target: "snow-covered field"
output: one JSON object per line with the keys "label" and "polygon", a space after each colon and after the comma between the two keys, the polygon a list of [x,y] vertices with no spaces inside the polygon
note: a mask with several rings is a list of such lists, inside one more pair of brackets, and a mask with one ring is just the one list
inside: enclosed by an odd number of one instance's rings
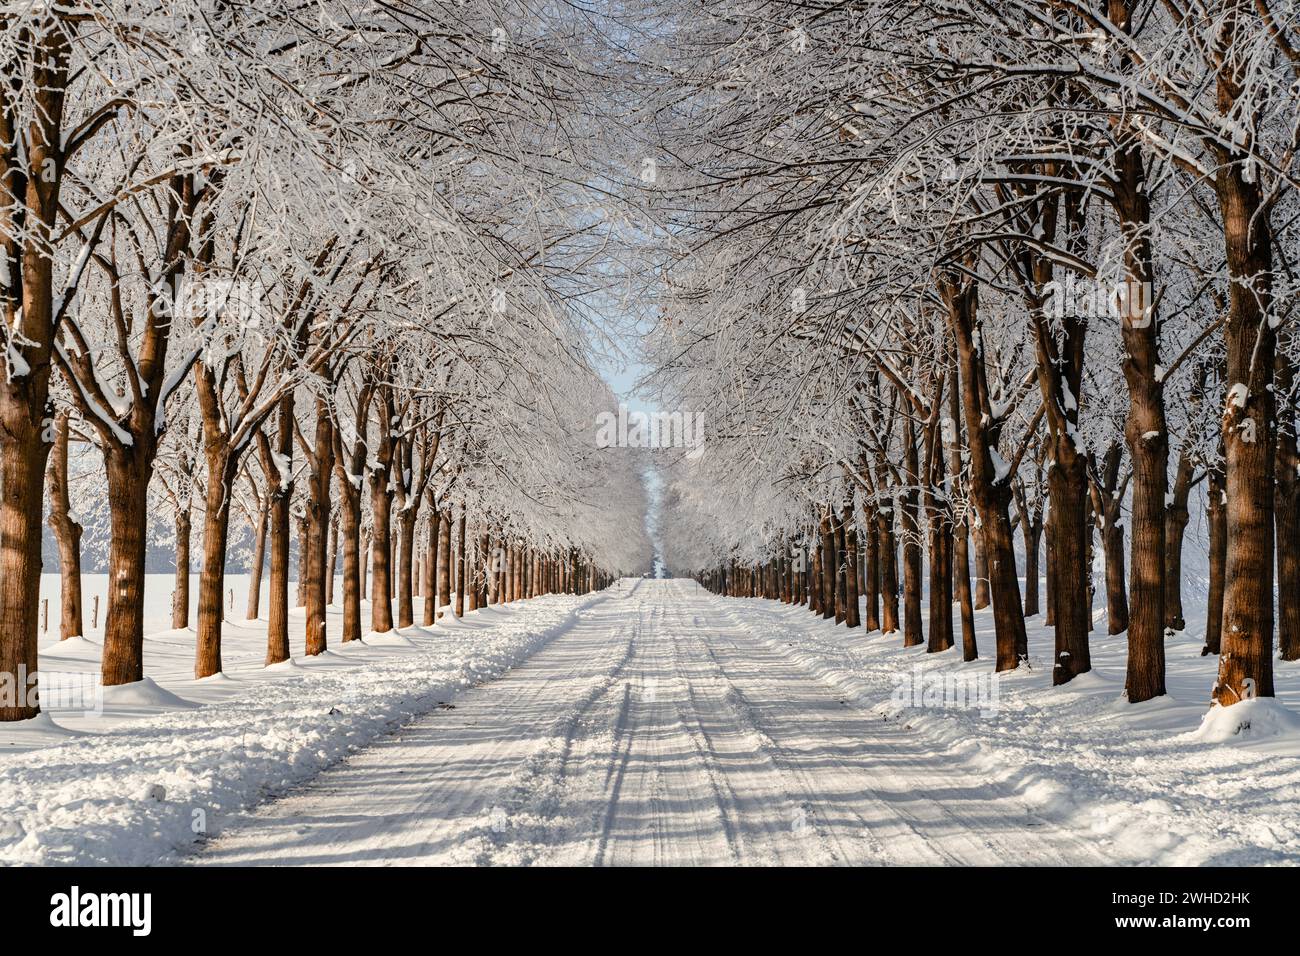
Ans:
{"label": "snow-covered field", "polygon": [[[585,598],[555,596],[470,614],[462,621],[264,670],[264,624],[228,625],[225,678],[190,681],[192,634],[162,631],[147,640],[146,666],[159,686],[107,701],[101,717],[57,713],[36,728],[0,729],[0,838],[0,862],[429,863],[481,864],[758,863],[1254,864],[1300,863],[1300,666],[1278,662],[1278,701],[1251,707],[1251,728],[1237,734],[1220,720],[1201,727],[1216,659],[1200,657],[1200,623],[1168,641],[1169,697],[1135,707],[1121,701],[1125,638],[1093,633],[1094,672],[1063,689],[1050,688],[1051,631],[1032,620],[1031,667],[991,681],[991,617],[977,612],[983,660],[964,665],[957,649],[936,655],[901,647],[901,636],[855,633],[771,601],[715,598],[688,580],[628,580]],[[93,637],[70,646],[43,645],[42,667],[93,668],[98,648]]]}
{"label": "snow-covered field", "polygon": [[[460,690],[496,676],[544,644],[591,597],[549,596],[506,608],[485,609],[428,629],[411,628],[399,636],[371,636],[361,645],[335,645],[325,654],[264,668],[266,622],[227,621],[223,641],[224,675],[193,681],[193,631],[158,630],[147,636],[144,659],[148,678],[140,685],[105,690],[101,713],[56,708],[33,721],[0,725],[0,863],[146,864],[173,860],[228,824],[231,816],[308,778],[413,716],[438,706]],[[86,639],[41,642],[41,672],[98,672],[100,634],[92,630]],[[170,577],[159,575],[146,586],[150,620],[164,626],[169,623]],[[302,609],[290,613],[292,648],[300,656],[304,645]],[[105,586],[101,575],[87,582],[89,594]],[[236,581],[237,618],[244,618]],[[328,625],[337,634],[337,607]]]}

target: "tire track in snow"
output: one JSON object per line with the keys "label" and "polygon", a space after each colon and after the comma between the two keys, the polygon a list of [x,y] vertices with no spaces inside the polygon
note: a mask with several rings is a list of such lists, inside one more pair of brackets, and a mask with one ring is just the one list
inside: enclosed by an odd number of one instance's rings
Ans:
{"label": "tire track in snow", "polygon": [[214,858],[230,862],[437,863],[481,864],[1060,863],[1099,859],[1073,835],[1048,824],[1039,828],[1021,806],[966,765],[962,755],[934,748],[919,734],[846,704],[831,686],[781,644],[793,622],[750,605],[718,599],[688,582],[669,580],[619,585],[584,609],[573,626],[507,676],[457,697],[457,709],[424,717],[397,739],[364,751],[299,794],[268,809],[263,819],[222,841]]}
{"label": "tire track in snow", "polygon": [[[881,788],[882,792],[909,788],[932,799],[893,802],[892,809],[918,836],[929,832],[943,834],[943,840],[925,839],[926,846],[943,854],[944,862],[962,864],[1059,864],[1069,860],[1092,863],[1108,862],[1095,846],[1078,834],[1032,812],[1009,793],[985,782],[979,771],[964,765],[961,756],[930,751],[923,760],[914,760],[912,768],[900,767],[893,776],[899,788]],[[818,683],[830,687],[800,663],[776,641],[759,633],[755,624],[741,620],[731,607],[723,611],[758,644],[769,648],[773,654]],[[875,735],[895,737],[923,753],[924,742],[906,726],[872,721]],[[994,827],[965,808],[974,802],[983,810],[998,807],[1019,815],[1018,825],[1008,826],[1009,819]],[[789,624],[748,605],[749,616],[766,617],[770,626],[762,630],[789,629]],[[965,791],[962,799],[944,800],[943,793],[948,790]],[[722,599],[709,595],[712,601],[722,603]],[[939,786],[932,785],[935,777],[939,777]]]}
{"label": "tire track in snow", "polygon": [[548,731],[556,725],[556,709],[617,667],[620,645],[609,640],[606,606],[637,590],[638,582],[629,589],[613,588],[573,612],[564,630],[512,672],[456,697],[455,709],[435,711],[314,778],[308,785],[263,807],[223,833],[194,862],[253,864],[330,864],[472,862],[473,837],[481,831],[499,839],[499,802],[515,773],[549,743]]}
{"label": "tire track in snow", "polygon": [[[650,630],[654,639],[643,641],[644,657],[639,661],[643,686],[654,688],[637,702],[637,733],[621,756],[618,787],[609,793],[609,803],[593,860],[596,866],[619,861],[621,855],[610,851],[635,847],[636,828],[643,827],[652,831],[653,861],[679,862],[685,850],[678,846],[675,861],[663,834],[672,832],[679,816],[677,804],[683,804],[683,813],[696,823],[691,829],[698,847],[690,855],[691,861],[740,862],[744,855],[734,815],[735,796],[724,792],[712,750],[693,732],[681,705],[682,693],[689,694],[693,683],[683,672],[671,620],[666,620],[669,609],[660,604],[652,610]],[[636,753],[647,768],[636,777],[642,784],[629,802],[624,800],[623,781]],[[643,825],[637,816],[637,800],[644,802],[647,820]],[[668,743],[675,743],[677,752],[666,749]]]}
{"label": "tire track in snow", "polygon": [[[483,865],[505,862],[516,865],[530,865],[550,846],[560,843],[572,830],[574,823],[562,817],[571,765],[576,750],[583,749],[587,735],[579,735],[583,722],[620,682],[621,675],[636,652],[642,624],[638,618],[616,658],[583,696],[555,721],[541,744],[516,770],[485,822],[466,835],[464,846],[455,853],[453,859]],[[618,715],[626,712],[628,695],[624,693]],[[616,715],[609,724],[616,728],[621,721]],[[633,597],[639,585],[639,580],[627,597]]]}

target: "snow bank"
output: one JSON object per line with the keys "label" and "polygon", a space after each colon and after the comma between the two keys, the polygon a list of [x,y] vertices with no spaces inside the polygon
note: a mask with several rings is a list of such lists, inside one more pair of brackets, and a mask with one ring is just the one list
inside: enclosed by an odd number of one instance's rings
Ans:
{"label": "snow bank", "polygon": [[[497,676],[541,647],[572,622],[578,609],[597,598],[554,595],[427,629],[409,629],[402,645],[371,649],[369,658],[343,653],[271,668],[257,667],[219,681],[180,681],[165,689],[151,680],[109,690],[105,713],[117,707],[168,708],[103,732],[81,733],[72,739],[47,716],[9,727],[20,741],[26,724],[41,723],[48,747],[0,755],[0,864],[144,865],[172,861],[220,831],[234,814],[301,782],[416,715],[430,711],[460,690]],[[187,697],[221,693],[219,702],[198,706]]]}
{"label": "snow bank", "polygon": [[1288,735],[1300,738],[1300,717],[1293,713],[1275,699],[1269,698],[1254,698],[1226,707],[1215,703],[1206,714],[1197,730],[1188,735],[1190,739],[1208,743],[1219,743]]}
{"label": "snow bank", "polygon": [[151,678],[146,677],[138,682],[102,688],[103,704],[106,709],[126,709],[142,707],[154,707],[170,709],[182,709],[200,706],[192,702],[184,699],[160,686]]}

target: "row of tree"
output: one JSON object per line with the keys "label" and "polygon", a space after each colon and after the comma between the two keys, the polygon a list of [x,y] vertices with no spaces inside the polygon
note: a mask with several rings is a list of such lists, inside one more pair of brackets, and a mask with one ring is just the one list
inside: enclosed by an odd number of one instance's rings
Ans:
{"label": "row of tree", "polygon": [[[1166,634],[1181,629],[1184,537],[1197,502],[1204,501],[1208,603],[1205,652],[1219,655],[1212,699],[1224,705],[1273,693],[1272,658],[1300,659],[1300,462],[1296,449],[1296,336],[1300,32],[1296,3],[1267,0],[1058,2],[770,3],[714,4],[704,16],[668,2],[655,7],[676,32],[646,65],[660,76],[659,120],[644,145],[673,157],[644,200],[662,224],[654,267],[660,313],[653,345],[665,403],[709,410],[708,455],[682,461],[670,474],[667,562],[722,590],[800,600],[856,626],[858,590],[867,597],[867,626],[902,630],[907,644],[923,643],[922,591],[930,593],[929,650],[952,647],[955,600],[966,657],[976,655],[972,614],[985,587],[993,607],[997,668],[1015,668],[1027,655],[1024,615],[1038,613],[1039,549],[1045,535],[1048,609],[1055,630],[1054,683],[1088,671],[1094,561],[1103,566],[1109,631],[1128,634],[1127,698],[1134,703],[1164,694]],[[1017,552],[1030,582],[1022,594]]]}
{"label": "row of tree", "polygon": [[[296,549],[308,654],[326,648],[325,611],[341,555],[343,640],[359,639],[367,551],[372,631],[414,623],[415,567],[428,581],[425,624],[453,599],[461,607],[561,590],[585,591],[644,561],[643,491],[633,463],[602,458],[590,439],[591,420],[613,400],[590,361],[592,330],[569,285],[589,258],[595,217],[572,188],[583,157],[560,143],[581,142],[591,114],[575,87],[586,37],[566,11],[531,11],[482,1],[443,7],[322,0],[261,8],[203,0],[19,4],[0,10],[0,270],[0,354],[0,671],[36,678],[42,519],[49,513],[64,575],[63,636],[80,631],[79,551],[83,526],[97,516],[107,525],[109,589],[101,668],[107,686],[144,678],[144,575],[150,539],[166,524],[178,558],[174,624],[188,625],[191,531],[201,529],[195,677],[221,671],[224,576],[239,515],[251,518],[255,579],[269,556],[268,663],[288,657],[288,576]],[[0,707],[0,720],[33,717],[35,706]],[[608,488],[603,499],[592,494],[598,472]],[[249,594],[257,613],[260,579]]]}

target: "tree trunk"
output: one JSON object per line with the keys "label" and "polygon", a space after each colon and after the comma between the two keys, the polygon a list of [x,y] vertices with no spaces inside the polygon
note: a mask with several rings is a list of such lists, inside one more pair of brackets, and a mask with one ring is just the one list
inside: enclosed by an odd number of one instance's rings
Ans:
{"label": "tree trunk", "polygon": [[1112,508],[1108,506],[1104,519],[1103,544],[1105,550],[1108,624],[1108,634],[1114,635],[1126,631],[1128,624],[1128,613],[1125,568],[1124,528],[1119,522],[1119,502]]}
{"label": "tree trunk", "polygon": [[[1284,661],[1300,660],[1300,451],[1297,447],[1296,420],[1294,401],[1295,375],[1289,357],[1291,348],[1282,348],[1277,351],[1275,378],[1275,394],[1278,398],[1279,417],[1275,453],[1276,499],[1275,503],[1279,657]],[[1295,334],[1288,326],[1287,334],[1292,347]]]}
{"label": "tree trunk", "polygon": [[1087,600],[1086,614],[1089,633],[1095,630],[1095,620],[1094,609],[1096,589],[1094,570],[1096,566],[1096,554],[1095,533],[1097,525],[1097,520],[1090,495],[1085,494],[1085,518],[1084,522],[1086,549],[1085,566],[1087,570],[1086,586]]}
{"label": "tree trunk", "polygon": [[418,512],[413,501],[409,506],[399,512],[400,541],[399,546],[398,607],[398,627],[411,627],[414,622],[414,588],[415,534]]}
{"label": "tree trunk", "polygon": [[1159,350],[1159,326],[1152,297],[1138,290],[1151,290],[1153,281],[1149,206],[1143,160],[1136,144],[1119,150],[1116,160],[1116,206],[1126,247],[1124,252],[1125,278],[1130,290],[1121,319],[1124,354],[1122,366],[1129,393],[1129,407],[1124,429],[1132,466],[1130,585],[1130,610],[1126,694],[1130,703],[1144,701],[1165,694],[1164,613],[1165,575],[1165,527],[1164,514],[1167,473],[1168,438]]}
{"label": "tree trunk", "polygon": [[1056,458],[1048,473],[1050,503],[1053,519],[1053,536],[1049,545],[1054,558],[1053,576],[1056,607],[1053,684],[1059,686],[1091,670],[1089,638],[1088,539],[1090,532],[1086,506],[1088,492],[1086,459],[1072,449],[1068,454],[1063,452],[1062,445],[1075,439],[1068,431],[1061,431],[1055,450]]}
{"label": "tree trunk", "polygon": [[143,677],[144,574],[148,518],[147,490],[152,470],[142,447],[109,445],[105,449],[105,464],[112,529],[109,558],[109,585],[101,668],[103,685],[112,686],[140,681]]}
{"label": "tree trunk", "polygon": [[781,551],[777,563],[778,588],[781,602],[788,604],[792,602],[791,584],[788,571],[788,546],[783,538]]}
{"label": "tree trunk", "polygon": [[981,531],[978,527],[973,529],[973,536],[975,555],[975,572],[974,609],[979,610],[988,607],[990,603],[989,567],[987,551],[984,545]]}
{"label": "tree trunk", "polygon": [[440,513],[434,508],[434,503],[430,500],[426,566],[426,583],[422,622],[423,626],[432,626],[436,620],[438,601],[438,552],[441,529]]}
{"label": "tree trunk", "polygon": [[334,605],[336,601],[336,590],[335,581],[337,574],[338,537],[339,533],[337,516],[330,521],[329,544],[326,565],[326,604],[330,606]]}
{"label": "tree trunk", "polygon": [[941,652],[953,647],[952,608],[952,528],[950,507],[946,497],[942,498],[938,492],[945,486],[941,420],[938,415],[940,395],[936,395],[935,414],[925,429],[927,479],[925,483],[924,502],[927,519],[929,562],[929,638],[927,646],[927,653]]}
{"label": "tree trunk", "polygon": [[456,564],[456,588],[454,614],[458,619],[464,615],[464,604],[466,589],[465,563],[466,553],[466,507],[462,504],[457,525]]}
{"label": "tree trunk", "polygon": [[177,629],[184,629],[189,627],[189,617],[191,562],[192,515],[190,498],[187,493],[184,503],[176,513],[176,545],[173,601],[172,610],[172,628]]}
{"label": "tree trunk", "polygon": [[308,553],[306,563],[306,594],[305,653],[309,656],[319,655],[327,649],[327,603],[326,586],[329,525],[332,508],[331,483],[333,468],[333,446],[332,425],[328,404],[322,396],[317,401],[314,446],[310,456],[309,497],[307,505],[308,527]]}
{"label": "tree trunk", "polygon": [[987,407],[988,393],[983,360],[976,342],[978,300],[975,284],[967,278],[943,279],[942,290],[957,348],[959,363],[959,381],[970,455],[970,491],[980,518],[982,545],[988,561],[988,576],[994,612],[995,636],[997,647],[996,670],[1014,669],[1027,655],[1027,641],[1014,550],[1014,541],[1008,513],[1011,491],[1009,483],[1010,475],[999,472],[993,462],[1000,422],[993,419]]}
{"label": "tree trunk", "polygon": [[390,546],[389,561],[390,589],[395,600],[397,593],[396,588],[400,547],[401,529],[400,524],[392,524],[390,511],[390,523],[389,542]]}
{"label": "tree trunk", "polygon": [[438,549],[439,548],[437,582],[439,615],[446,613],[441,609],[451,607],[452,570],[452,550],[451,546],[452,530],[452,514],[449,510],[440,514],[440,523]]}
{"label": "tree trunk", "polygon": [[[831,514],[832,537],[835,559],[835,573],[836,623],[844,623],[847,619],[847,612],[849,568],[846,562],[847,545],[844,526],[833,510]],[[764,592],[766,578],[763,575],[760,579],[760,596],[766,596]]]}
{"label": "tree trunk", "polygon": [[381,467],[372,471],[370,478],[372,513],[371,576],[372,630],[377,633],[387,633],[393,630],[391,571],[390,561],[392,554],[391,531],[391,512],[392,492],[389,488],[388,468],[381,463]]}
{"label": "tree trunk", "polygon": [[946,510],[932,491],[928,489],[926,495],[929,555],[929,639],[926,652],[936,653],[953,647],[951,575],[951,526],[947,519]]}
{"label": "tree trunk", "polygon": [[843,505],[840,525],[845,541],[845,622],[848,628],[860,627],[858,560],[858,532],[854,522],[854,508],[851,500]]}
{"label": "tree trunk", "polygon": [[1164,507],[1166,457],[1164,430],[1145,427],[1163,421],[1163,410],[1149,401],[1135,402],[1136,411],[1130,410],[1129,444],[1134,470],[1131,519],[1132,523],[1130,585],[1131,598],[1128,633],[1129,651],[1126,687],[1129,702],[1140,702],[1165,694],[1164,619],[1164,562],[1165,556]]}
{"label": "tree trunk", "polygon": [[[810,574],[808,582],[809,594],[809,610],[813,613],[818,615],[822,614],[822,545],[818,530],[815,525],[810,534]],[[733,563],[730,577],[734,583],[735,577],[735,567]]]}
{"label": "tree trunk", "polygon": [[895,633],[899,628],[898,601],[899,584],[897,566],[897,549],[896,538],[893,527],[893,507],[892,503],[877,509],[877,535],[879,543],[878,558],[881,564],[882,634]]}
{"label": "tree trunk", "polygon": [[294,398],[291,392],[281,398],[277,410],[277,428],[274,453],[269,439],[258,440],[270,506],[269,534],[270,538],[270,560],[268,593],[267,666],[290,659],[290,647],[288,631],[289,583],[291,570],[292,496],[293,492],[292,471]]}
{"label": "tree trunk", "polygon": [[954,537],[954,573],[961,620],[963,660],[967,662],[978,659],[978,645],[975,631],[973,591],[970,576],[969,543],[969,532],[968,523],[963,519]]}
{"label": "tree trunk", "polygon": [[917,646],[924,643],[921,609],[922,567],[921,533],[919,523],[918,485],[920,481],[917,444],[914,426],[910,418],[905,418],[903,425],[903,452],[906,487],[900,497],[903,546],[904,647]]}
{"label": "tree trunk", "polygon": [[467,611],[475,611],[478,606],[478,569],[480,562],[477,558],[473,538],[465,542],[466,554],[466,560],[465,564],[466,576],[463,589]]}
{"label": "tree trunk", "polygon": [[863,532],[866,546],[864,579],[866,598],[864,627],[868,632],[880,629],[880,588],[879,583],[880,573],[879,550],[877,525],[874,510],[864,507],[863,514],[864,521]]}
{"label": "tree trunk", "polygon": [[369,589],[369,576],[370,558],[372,543],[372,530],[364,527],[361,534],[361,546],[359,563],[360,581],[360,594],[366,594]]}
{"label": "tree trunk", "polygon": [[1105,583],[1107,594],[1108,634],[1114,635],[1126,631],[1128,624],[1128,607],[1125,568],[1124,530],[1121,521],[1125,482],[1120,481],[1119,472],[1122,459],[1122,447],[1118,441],[1112,441],[1100,467],[1093,466],[1099,477],[1093,484],[1093,510],[1101,517],[1103,550],[1105,565]]}
{"label": "tree trunk", "polygon": [[836,617],[836,559],[831,517],[828,508],[823,513],[820,523],[821,565],[821,614],[824,620]]}
{"label": "tree trunk", "polygon": [[221,649],[224,615],[223,604],[224,574],[227,549],[231,490],[234,474],[233,453],[227,448],[217,447],[217,442],[209,439],[206,452],[208,469],[205,503],[202,570],[200,574],[194,679],[202,679],[219,673],[223,670]]}
{"label": "tree trunk", "polygon": [[[1250,697],[1273,697],[1274,559],[1275,331],[1274,327],[1272,231],[1259,176],[1247,176],[1253,160],[1235,153],[1217,165],[1216,185],[1230,277],[1229,307],[1224,328],[1227,393],[1221,429],[1225,458],[1227,513],[1227,548],[1220,667],[1212,699],[1225,706]],[[1226,114],[1236,106],[1241,95],[1238,73],[1252,68],[1233,57],[1221,66],[1218,78],[1218,103]]]}
{"label": "tree trunk", "polygon": [[502,538],[498,536],[494,538],[489,535],[488,546],[490,555],[485,565],[487,577],[490,583],[489,600],[490,604],[501,604],[506,602],[506,576],[502,567],[504,546]]}
{"label": "tree trunk", "polygon": [[[22,696],[11,705],[0,704],[0,721],[26,720],[40,712],[35,696],[27,694],[27,687],[36,687],[39,589],[41,568],[41,533],[43,472],[49,445],[39,438],[39,415],[28,423],[24,410],[6,396],[0,404],[0,533],[0,604],[0,674],[26,675],[27,685],[20,680],[16,688]],[[20,391],[10,386],[0,385],[0,391]],[[143,527],[143,511],[137,515]]]}
{"label": "tree trunk", "polygon": [[1054,510],[1049,510],[1045,525],[1045,531],[1048,544],[1045,564],[1046,568],[1045,607],[1044,626],[1055,627],[1056,623],[1057,589],[1057,578],[1055,550],[1056,531],[1054,521]]}
{"label": "tree trunk", "polygon": [[341,493],[339,503],[338,521],[343,555],[342,588],[342,627],[341,642],[346,643],[362,639],[361,606],[361,596],[363,592],[362,571],[365,553],[361,541],[361,494],[359,489],[342,474],[338,483]]}
{"label": "tree trunk", "polygon": [[293,516],[296,526],[298,542],[297,561],[297,584],[295,596],[295,607],[305,608],[307,599],[307,590],[309,574],[308,562],[310,554],[308,517],[304,511]]}
{"label": "tree trunk", "polygon": [[[1082,399],[1086,319],[1078,316],[1063,317],[1058,327],[1040,307],[1042,293],[1053,282],[1055,265],[1052,258],[1028,251],[1028,274],[1034,286],[1032,314],[1037,374],[1047,428],[1047,481],[1051,525],[1048,536],[1050,615],[1055,632],[1054,685],[1061,685],[1091,669],[1089,635],[1091,618],[1089,489],[1087,459],[1078,437],[1080,403]],[[1036,516],[1022,506],[1027,563],[1026,616],[1038,610],[1038,545],[1042,530],[1041,505]],[[1073,192],[1063,200],[1069,232],[1062,238],[1079,254],[1086,255],[1087,231],[1084,207]],[[1052,201],[1040,206],[1041,214],[1035,226],[1049,243],[1055,240],[1060,222],[1061,201]]]}
{"label": "tree trunk", "polygon": [[[63,121],[74,20],[43,9],[27,51],[35,81],[30,84],[9,76],[10,95],[34,98],[32,120],[20,132],[6,124],[6,153],[22,155],[22,166],[29,170],[49,170],[53,175],[26,175],[6,160],[5,201],[13,207],[3,213],[5,228],[0,231],[0,252],[6,263],[4,325],[9,333],[8,348],[30,368],[26,374],[0,376],[0,583],[0,672],[16,677],[19,696],[0,705],[0,721],[28,720],[40,711],[37,696],[29,692],[37,686],[43,487],[46,459],[53,436],[46,433],[52,348],[54,337],[54,248],[62,167]],[[21,241],[12,228],[15,219],[21,219]],[[14,331],[33,344],[14,343]],[[144,511],[135,515],[143,523]],[[8,277],[20,269],[20,277]]]}
{"label": "tree trunk", "polygon": [[[974,608],[970,574],[969,546],[970,536],[969,508],[962,508],[960,521],[956,522],[953,533],[953,575],[960,611],[962,638],[963,660],[967,662],[978,659],[978,649],[974,621]],[[951,425],[951,436],[948,446],[948,472],[951,484],[949,495],[950,503],[964,499],[965,491],[963,478],[964,466],[962,452],[962,415],[959,366],[955,354],[952,358],[952,381],[948,391],[948,414]]]}
{"label": "tree trunk", "polygon": [[1201,655],[1220,654],[1223,618],[1224,592],[1228,542],[1226,488],[1226,481],[1221,465],[1217,463],[1211,466],[1207,478],[1207,506],[1209,581],[1208,591],[1205,644]]}
{"label": "tree trunk", "polygon": [[1168,631],[1182,631],[1185,627],[1181,594],[1181,557],[1185,531],[1190,519],[1188,504],[1192,475],[1192,464],[1185,450],[1180,455],[1172,489],[1168,496],[1165,514],[1166,527],[1165,552],[1166,577],[1165,582],[1165,626]]}
{"label": "tree trunk", "polygon": [[50,505],[49,524],[58,544],[61,586],[60,640],[83,635],[81,566],[81,549],[82,527],[72,516],[69,497],[68,470],[69,414],[62,411],[55,419],[54,441],[49,460],[47,480]]}
{"label": "tree trunk", "polygon": [[1004,635],[998,643],[997,670],[1013,669],[1027,657],[1027,645],[1014,554],[1013,532],[1004,511],[984,523],[989,565],[990,588],[993,598],[995,633]]}
{"label": "tree trunk", "polygon": [[1043,529],[1041,521],[1032,519],[1027,515],[1023,515],[1021,524],[1022,538],[1025,554],[1025,575],[1024,614],[1026,618],[1036,616],[1039,612],[1039,592],[1040,588],[1039,555],[1040,540]]}
{"label": "tree trunk", "polygon": [[[263,498],[259,505],[259,512],[254,531],[254,552],[250,563],[246,616],[246,620],[255,620],[259,617],[260,603],[260,590],[266,551],[267,533],[269,521],[269,499]],[[178,548],[178,576],[179,574],[179,546]]]}

